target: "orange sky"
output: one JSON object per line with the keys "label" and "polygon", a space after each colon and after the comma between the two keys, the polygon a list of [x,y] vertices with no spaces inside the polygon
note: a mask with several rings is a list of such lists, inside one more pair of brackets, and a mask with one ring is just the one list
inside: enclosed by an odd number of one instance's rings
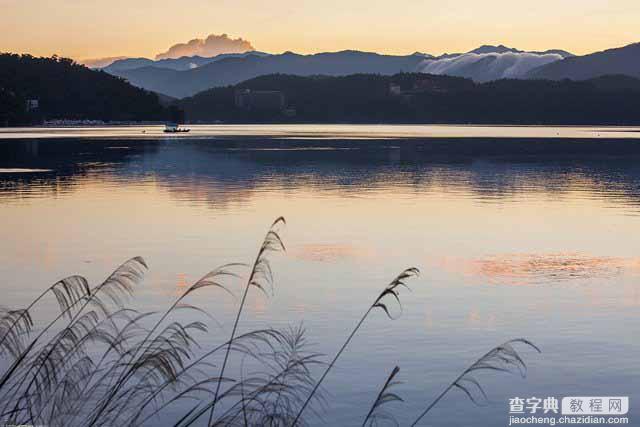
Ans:
{"label": "orange sky", "polygon": [[452,3],[439,0],[399,0],[392,2],[377,0],[327,0],[319,1],[275,0],[271,2],[260,0],[184,0],[180,2],[165,0],[1,0],[0,27],[2,31],[0,51],[27,52],[37,55],[59,54],[77,59],[124,55],[152,57],[178,42],[185,42],[192,38],[224,33],[249,40],[257,50],[277,53],[288,50],[304,53],[353,49],[403,54],[421,51],[435,54],[458,51],[467,51],[481,44],[504,44],[526,50],[560,48],[581,54],[640,41],[640,0],[538,0],[534,2],[509,0],[461,0]]}

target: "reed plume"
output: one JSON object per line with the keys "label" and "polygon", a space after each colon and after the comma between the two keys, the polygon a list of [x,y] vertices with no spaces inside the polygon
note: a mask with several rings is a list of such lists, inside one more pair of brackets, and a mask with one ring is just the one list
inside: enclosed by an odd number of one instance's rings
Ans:
{"label": "reed plume", "polygon": [[465,370],[439,395],[426,408],[411,425],[412,427],[418,424],[429,412],[434,407],[438,404],[445,395],[455,388],[462,390],[474,404],[481,404],[487,401],[487,395],[482,385],[473,375],[473,373],[483,371],[495,371],[519,374],[522,378],[526,377],[527,368],[525,362],[513,346],[513,344],[520,343],[541,353],[540,349],[528,340],[522,338],[518,338],[506,342],[492,349],[477,360]]}
{"label": "reed plume", "polygon": [[409,289],[406,284],[406,280],[419,275],[419,270],[414,267],[406,269],[402,272],[391,281],[376,298],[361,318],[351,333],[331,361],[305,401],[294,420],[291,427],[297,424],[306,408],[322,383],[348,345],[351,341],[366,319],[373,310],[377,308],[382,309],[390,319],[394,318],[390,312],[386,301],[391,297],[401,308],[401,302],[399,296],[399,289],[404,288]]}
{"label": "reed plume", "polygon": [[397,365],[392,371],[377,396],[370,410],[367,414],[363,423],[362,427],[372,427],[377,426],[379,422],[386,421],[394,425],[398,426],[399,424],[393,415],[384,410],[385,405],[392,402],[403,402],[402,398],[390,390],[395,386],[400,384],[400,382],[395,380],[395,378],[401,369]]}
{"label": "reed plume", "polygon": [[[273,274],[269,263],[268,256],[271,252],[285,251],[285,247],[278,233],[278,227],[287,223],[283,217],[278,217],[272,224],[267,233],[257,254],[247,281],[244,290],[242,297],[233,326],[231,336],[229,343],[233,341],[250,287],[255,287],[267,294],[267,286],[273,286]],[[221,384],[222,383],[218,382],[210,410],[208,425],[211,425],[213,418]],[[220,377],[224,377],[230,351],[230,343],[227,348],[220,373]]]}
{"label": "reed plume", "polygon": [[[110,314],[110,304],[122,305],[124,297],[132,293],[134,285],[140,281],[147,266],[142,258],[133,258],[124,263],[109,276],[104,282],[90,290],[86,280],[78,276],[73,276],[56,283],[37,298],[30,306],[30,310],[49,292],[53,292],[60,306],[62,312],[48,323],[29,343],[20,353],[17,346],[12,353],[15,357],[0,381],[0,389],[3,393],[0,401],[5,402],[1,414],[10,415],[9,421],[14,422],[24,415],[28,421],[35,421],[35,414],[42,413],[41,404],[52,400],[43,398],[53,391],[57,392],[62,379],[66,380],[65,385],[71,384],[70,377],[89,368],[90,363],[86,356],[86,348],[84,344],[93,339],[98,340],[105,337],[104,331],[97,328],[102,318],[108,318]],[[62,318],[68,319],[68,325],[52,336],[48,342],[39,344]],[[20,322],[14,322],[12,328],[5,333],[10,337],[19,328]],[[13,410],[7,411],[10,403],[14,401]],[[30,336],[30,331],[26,331],[26,336]]]}

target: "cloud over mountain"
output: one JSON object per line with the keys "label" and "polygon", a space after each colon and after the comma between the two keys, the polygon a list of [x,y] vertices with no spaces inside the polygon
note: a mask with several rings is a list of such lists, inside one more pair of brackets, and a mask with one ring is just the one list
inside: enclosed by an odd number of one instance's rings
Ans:
{"label": "cloud over mountain", "polygon": [[425,73],[450,75],[471,78],[476,81],[489,81],[504,78],[522,78],[532,69],[543,65],[562,60],[563,56],[556,53],[540,53],[513,51],[504,51],[506,52],[476,53],[471,52],[453,57],[425,61],[424,66],[418,70]]}
{"label": "cloud over mountain", "polygon": [[165,52],[156,55],[156,60],[172,58],[179,58],[185,56],[195,56],[210,57],[225,53],[240,53],[255,50],[250,42],[241,38],[232,39],[226,34],[219,35],[211,34],[205,39],[195,38],[186,43],[179,43],[172,46]]}

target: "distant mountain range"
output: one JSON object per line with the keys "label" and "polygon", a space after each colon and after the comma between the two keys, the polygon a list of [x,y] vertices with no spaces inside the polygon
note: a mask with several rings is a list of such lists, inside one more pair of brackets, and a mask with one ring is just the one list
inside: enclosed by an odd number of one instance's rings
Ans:
{"label": "distant mountain range", "polygon": [[332,53],[323,53],[311,55],[301,55],[290,52],[276,55],[257,55],[252,53],[242,56],[232,56],[213,61],[199,67],[181,71],[160,66],[156,64],[133,69],[121,70],[111,68],[104,71],[127,79],[131,84],[178,98],[189,96],[210,88],[235,84],[262,75],[279,73],[305,76],[316,75],[329,75],[333,76],[363,73],[392,74],[403,71],[415,71],[428,57],[422,54],[403,56],[395,56],[355,51],[344,51]]}
{"label": "distant mountain range", "polygon": [[115,61],[102,69],[113,74],[113,73],[147,67],[154,67],[181,71],[193,69],[222,59],[229,58],[245,57],[249,55],[262,56],[268,56],[270,54],[256,51],[252,51],[244,53],[233,53],[221,54],[210,58],[198,56],[175,58],[156,60],[155,61],[147,58],[123,58]]}
{"label": "distant mountain range", "polygon": [[[0,54],[0,126],[38,123],[48,119],[123,121],[183,121],[185,115],[190,121],[319,123],[502,123],[525,124],[598,124],[635,125],[640,123],[640,79],[638,61],[638,44],[580,57],[561,52],[522,52],[502,46],[483,46],[472,52],[434,57],[420,52],[402,57],[353,51],[307,55],[288,53],[277,55],[255,53],[209,58],[209,63],[189,69],[179,69],[195,58],[159,61],[138,68],[122,69],[136,64],[136,60],[123,61],[110,69],[113,74],[119,66],[129,80],[156,93],[138,88],[101,70],[93,70],[64,57],[38,58],[30,55]],[[183,95],[197,92],[194,96],[177,99],[163,94]],[[577,81],[562,78],[567,75],[580,79],[595,74],[599,76]],[[550,57],[562,58],[541,65]]]}
{"label": "distant mountain range", "polygon": [[147,58],[130,58],[116,61],[102,70],[126,79],[133,85],[177,98],[183,98],[213,87],[233,85],[258,76],[278,73],[305,76],[319,75],[338,76],[362,73],[389,75],[401,72],[418,72],[469,78],[477,82],[487,82],[505,78],[526,79],[547,79],[560,80],[565,78],[583,80],[610,74],[640,76],[640,43],[627,46],[583,56],[575,56],[566,51],[558,49],[543,51],[524,51],[504,46],[485,45],[465,53],[455,53],[438,56],[418,52],[406,56],[388,55],[353,50],[305,55],[288,52],[281,54],[270,54],[262,52],[249,52],[238,54],[225,54],[207,58],[197,56],[155,61]]}

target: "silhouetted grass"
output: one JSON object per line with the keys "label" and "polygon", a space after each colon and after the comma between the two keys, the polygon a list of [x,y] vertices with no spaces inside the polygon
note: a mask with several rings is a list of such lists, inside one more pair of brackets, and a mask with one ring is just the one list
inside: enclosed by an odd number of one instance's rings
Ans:
{"label": "silhouetted grass", "polygon": [[399,425],[394,416],[383,409],[385,405],[391,402],[401,402],[404,400],[398,395],[390,390],[401,382],[393,380],[399,374],[400,369],[397,365],[392,371],[376,398],[371,408],[365,417],[362,427],[377,425],[382,422],[387,421],[395,425]]}
{"label": "silhouetted grass", "polygon": [[540,349],[528,340],[520,338],[508,341],[492,349],[477,360],[465,370],[432,402],[425,409],[411,425],[416,426],[442,398],[454,388],[458,388],[466,394],[472,402],[479,405],[488,400],[487,396],[482,385],[472,374],[481,371],[497,371],[511,373],[519,373],[523,379],[526,375],[526,364],[519,354],[511,344],[520,343],[536,350],[540,354]]}
{"label": "silhouetted grass", "polygon": [[[230,342],[233,341],[246,299],[250,287],[255,287],[266,293],[265,286],[269,286],[273,284],[273,277],[267,256],[271,252],[285,250],[285,247],[277,232],[276,227],[285,223],[284,217],[279,217],[274,221],[266,235],[255,259],[252,269],[244,289],[242,298],[233,327],[231,335]],[[208,424],[211,425],[220,388],[221,382],[218,382],[214,396],[212,401]],[[224,374],[230,351],[231,345],[229,344],[226,351],[220,375],[222,377]]]}
{"label": "silhouetted grass", "polygon": [[369,315],[374,309],[378,308],[383,310],[390,319],[392,317],[385,302],[387,298],[394,298],[400,305],[399,293],[398,289],[403,287],[407,289],[406,279],[419,275],[419,270],[415,268],[410,268],[405,270],[401,273],[388,284],[369,307],[357,324],[342,346],[338,351],[316,384],[304,403],[293,422],[293,427],[297,423],[316,392],[328,374]]}
{"label": "silhouetted grass", "polygon": [[[391,281],[375,298],[329,363],[324,363],[320,354],[309,351],[304,328],[300,326],[282,330],[270,328],[238,333],[238,327],[249,290],[254,287],[267,294],[274,282],[268,255],[285,250],[278,229],[285,224],[284,218],[278,218],[269,229],[247,276],[230,337],[211,349],[200,349],[203,336],[213,334],[204,321],[182,321],[184,311],[192,319],[208,314],[200,308],[187,303],[187,298],[205,289],[214,289],[233,294],[224,283],[241,278],[237,271],[243,264],[229,264],[211,271],[183,292],[166,310],[159,312],[141,312],[129,307],[129,301],[148,268],[140,256],[126,261],[102,282],[92,287],[82,276],[71,276],[54,283],[22,310],[0,309],[0,357],[6,364],[0,380],[0,424],[64,426],[109,426],[172,425],[176,427],[199,425],[284,427],[309,425],[309,415],[318,421],[329,406],[321,385],[371,313],[378,309],[391,319],[390,301],[401,306],[400,289],[420,272],[415,268],[406,269]],[[416,419],[414,426],[453,388],[461,389],[476,404],[487,398],[484,389],[471,374],[483,370],[525,373],[526,365],[512,345],[517,342],[538,350],[529,340],[517,339],[498,346],[476,361],[448,386]],[[363,426],[399,424],[386,404],[403,400],[394,390],[400,385],[397,365],[379,391],[363,421]],[[59,309],[46,323],[36,321],[34,315],[53,297]],[[234,359],[239,367],[229,376],[229,362]],[[321,368],[323,374],[316,380],[312,373]],[[213,362],[222,358],[221,367]]]}

